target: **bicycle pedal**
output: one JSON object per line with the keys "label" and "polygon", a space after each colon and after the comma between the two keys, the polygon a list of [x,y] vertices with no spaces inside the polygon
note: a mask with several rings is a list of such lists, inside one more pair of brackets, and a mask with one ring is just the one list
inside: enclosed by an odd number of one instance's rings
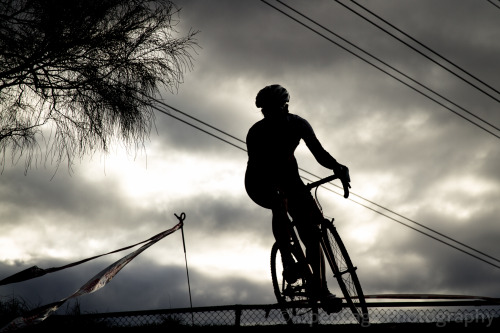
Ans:
{"label": "bicycle pedal", "polygon": [[293,287],[289,285],[288,287],[283,290],[282,294],[285,296],[291,297],[296,295],[297,293],[295,289],[294,287],[293,289]]}
{"label": "bicycle pedal", "polygon": [[321,306],[326,313],[328,314],[337,313],[341,311],[343,307],[342,306],[342,299],[338,298],[334,298],[336,299],[330,299],[327,301],[322,300],[321,302]]}
{"label": "bicycle pedal", "polygon": [[283,278],[285,279],[288,284],[292,284],[296,282],[301,278],[301,269],[299,263],[295,263],[284,269],[283,274]]}
{"label": "bicycle pedal", "polygon": [[322,306],[323,310],[329,315],[333,313],[338,313],[342,310],[342,306],[330,307],[332,306]]}

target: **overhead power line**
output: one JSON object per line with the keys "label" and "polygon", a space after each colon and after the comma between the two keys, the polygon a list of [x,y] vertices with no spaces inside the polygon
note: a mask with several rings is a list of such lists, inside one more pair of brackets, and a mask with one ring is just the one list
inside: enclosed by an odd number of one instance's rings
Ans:
{"label": "overhead power line", "polygon": [[[167,108],[183,115],[228,137],[241,143],[246,144],[246,142],[218,128],[200,120],[178,109],[173,107],[162,101],[158,100],[155,101],[163,107],[152,105],[153,108],[162,113],[180,121],[192,127],[218,139],[225,143],[232,145],[232,146],[246,152],[248,150],[239,146],[209,131],[203,129],[187,121],[173,115],[163,108]],[[445,235],[417,222],[369,200],[351,191],[351,194],[396,216],[402,218],[419,226],[420,227],[432,232],[437,235],[445,238],[460,245],[495,261],[500,262],[500,260],[493,257],[485,253],[475,249],[465,244]],[[499,266],[478,256],[425,232],[409,225],[397,219],[355,200],[354,201],[351,196],[350,200],[355,203],[392,220],[411,229],[449,246],[491,265],[497,268],[500,268]],[[319,179],[322,177],[320,177],[299,167],[300,170]],[[339,195],[344,195],[333,191],[326,187],[324,187],[328,190]],[[301,176],[304,180],[311,181],[305,177]],[[341,187],[338,185],[332,184],[339,188]]]}
{"label": "overhead power line", "polygon": [[[467,121],[499,139],[500,139],[500,135],[497,134],[478,124],[439,101],[400,79],[386,70],[380,67],[359,55],[320,32],[282,10],[271,4],[265,0],[260,0],[274,9],[310,30],[365,62],[369,64],[415,91],[431,100]],[[484,120],[478,117],[469,111],[446,98],[438,93],[427,87],[378,58],[365,51],[317,22],[289,6],[283,3],[279,0],[277,1],[304,18],[318,26],[353,47],[362,52],[366,55],[376,60],[411,81],[415,83],[462,110],[492,127],[496,128],[496,127]]]}
{"label": "overhead power line", "polygon": [[[163,113],[184,123],[197,129],[218,139],[237,148],[246,152],[247,150],[238,146],[231,142],[213,134],[213,133],[209,132],[182,119],[173,115],[165,110],[157,107],[153,105],[152,107],[158,111]],[[227,136],[235,140],[247,144],[242,140],[237,138],[211,125],[185,113],[171,106],[160,100],[156,100],[156,102],[166,107],[183,115],[200,123]]]}
{"label": "overhead power line", "polygon": [[[488,264],[497,268],[500,268],[500,266],[471,253],[437,237],[429,234],[423,231],[409,225],[397,219],[379,211],[362,203],[352,199],[350,200],[361,206],[379,214],[396,222],[413,230],[431,238],[441,243],[449,246],[453,248]],[[483,255],[495,261],[500,262],[500,260],[493,257],[475,249],[440,233],[423,225],[385,208],[377,204],[375,205],[384,209],[392,213],[416,224],[426,229],[431,231],[436,234],[474,251]],[[343,195],[332,190],[322,185],[324,187],[328,190],[338,195]],[[374,203],[361,197],[357,195],[356,196],[373,204]]]}
{"label": "overhead power line", "polygon": [[[349,192],[359,198],[367,202],[391,213],[397,216],[415,224],[423,228],[432,232],[437,235],[449,240],[468,249],[473,251],[486,257],[500,263],[500,259],[498,259],[463,243],[443,234],[424,225],[406,217],[394,211],[384,207],[374,202],[360,196],[352,192]],[[384,213],[380,212],[373,208],[354,200],[351,198],[353,202],[377,213],[411,229],[427,236],[433,239],[458,250],[497,268],[500,268],[499,266],[488,261],[478,256],[464,250],[460,248],[434,236],[430,235],[399,220]],[[323,185],[324,188],[329,191],[338,195],[343,196],[343,193],[338,193],[327,187]],[[317,177],[319,177],[305,170],[301,169],[300,170]],[[336,184],[331,184],[341,189],[343,188]],[[301,177],[309,181],[309,178]]]}
{"label": "overhead power line", "polygon": [[[405,45],[455,76],[483,93],[498,102],[500,102],[500,99],[493,96],[472,82],[443,65],[403,40],[366,17],[345,4],[338,0],[333,0],[353,13],[370,23]],[[411,40],[446,62],[474,79],[495,92],[495,93],[500,94],[498,90],[462,68],[444,57],[400,29],[381,17],[355,1],[356,0],[349,0],[353,3],[402,34]],[[498,131],[500,129],[495,127]]]}
{"label": "overhead power line", "polygon": [[163,110],[161,110],[157,108],[154,108],[161,112],[167,115],[184,123],[201,131],[220,140],[237,148],[246,152],[246,149],[240,147],[216,135],[212,133],[202,129],[201,128],[190,123]]}
{"label": "overhead power line", "polygon": [[486,0],[489,2],[493,5],[499,9],[500,9],[500,5],[499,3],[492,0]]}

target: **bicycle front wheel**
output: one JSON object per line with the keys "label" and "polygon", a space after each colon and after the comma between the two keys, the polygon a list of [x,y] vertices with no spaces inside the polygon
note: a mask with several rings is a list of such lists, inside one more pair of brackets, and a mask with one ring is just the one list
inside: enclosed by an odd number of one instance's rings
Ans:
{"label": "bicycle front wheel", "polygon": [[369,320],[367,307],[364,295],[358,278],[356,272],[357,268],[353,266],[347,251],[335,227],[332,222],[325,220],[322,224],[322,245],[326,259],[343,294],[348,307],[350,308],[356,319],[361,324],[367,324]]}

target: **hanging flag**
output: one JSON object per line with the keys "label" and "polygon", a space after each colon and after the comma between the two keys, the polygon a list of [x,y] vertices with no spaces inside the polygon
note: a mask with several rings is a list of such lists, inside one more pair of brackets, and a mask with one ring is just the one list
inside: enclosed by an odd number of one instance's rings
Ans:
{"label": "hanging flag", "polygon": [[[119,252],[132,248],[136,246],[153,240],[162,235],[168,231],[164,231],[148,239],[132,245],[122,248],[103,254],[84,259],[79,261],[62,266],[45,269],[40,268],[36,266],[31,267],[1,280],[0,281],[0,286],[24,281],[42,276],[46,274],[51,273],[79,265],[88,261],[96,259],[100,257]],[[176,215],[182,223],[183,219],[180,218]],[[186,215],[181,215],[181,217]]]}
{"label": "hanging flag", "polygon": [[[180,222],[172,228],[167,230],[152,237],[148,240],[140,243],[148,242],[138,249],[112,264],[97,274],[75,292],[71,295],[59,301],[45,305],[28,312],[22,316],[15,319],[1,329],[0,332],[9,332],[42,322],[54,312],[68,300],[82,295],[92,293],[104,287],[118,272],[138,255],[151,246],[168,235],[183,227],[183,221],[179,218]],[[43,275],[38,267],[34,267],[11,276],[11,280],[16,275],[24,280]]]}

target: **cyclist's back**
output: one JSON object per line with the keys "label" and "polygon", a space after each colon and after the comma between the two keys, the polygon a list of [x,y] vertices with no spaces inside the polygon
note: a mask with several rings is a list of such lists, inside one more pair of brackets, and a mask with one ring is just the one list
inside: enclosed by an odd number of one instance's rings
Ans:
{"label": "cyclist's back", "polygon": [[258,107],[262,107],[264,118],[253,125],[250,129],[246,139],[248,154],[248,160],[246,178],[246,188],[249,195],[256,203],[271,210],[274,205],[273,201],[278,199],[275,190],[279,188],[289,194],[305,191],[305,187],[299,175],[297,162],[295,158],[294,153],[301,140],[304,141],[318,162],[326,168],[333,170],[339,166],[337,162],[322,146],[309,123],[301,117],[288,112],[289,95],[285,88],[278,85],[266,86],[258,93],[256,103]]}
{"label": "cyclist's back", "polygon": [[273,201],[278,200],[276,191],[279,187],[282,191],[290,192],[295,191],[300,191],[304,185],[300,179],[298,172],[298,167],[294,152],[302,138],[300,127],[303,119],[295,115],[287,113],[278,119],[273,119],[265,118],[255,124],[249,131],[246,139],[248,151],[248,160],[246,180],[246,186],[249,196],[258,204],[268,209],[272,209]]}

